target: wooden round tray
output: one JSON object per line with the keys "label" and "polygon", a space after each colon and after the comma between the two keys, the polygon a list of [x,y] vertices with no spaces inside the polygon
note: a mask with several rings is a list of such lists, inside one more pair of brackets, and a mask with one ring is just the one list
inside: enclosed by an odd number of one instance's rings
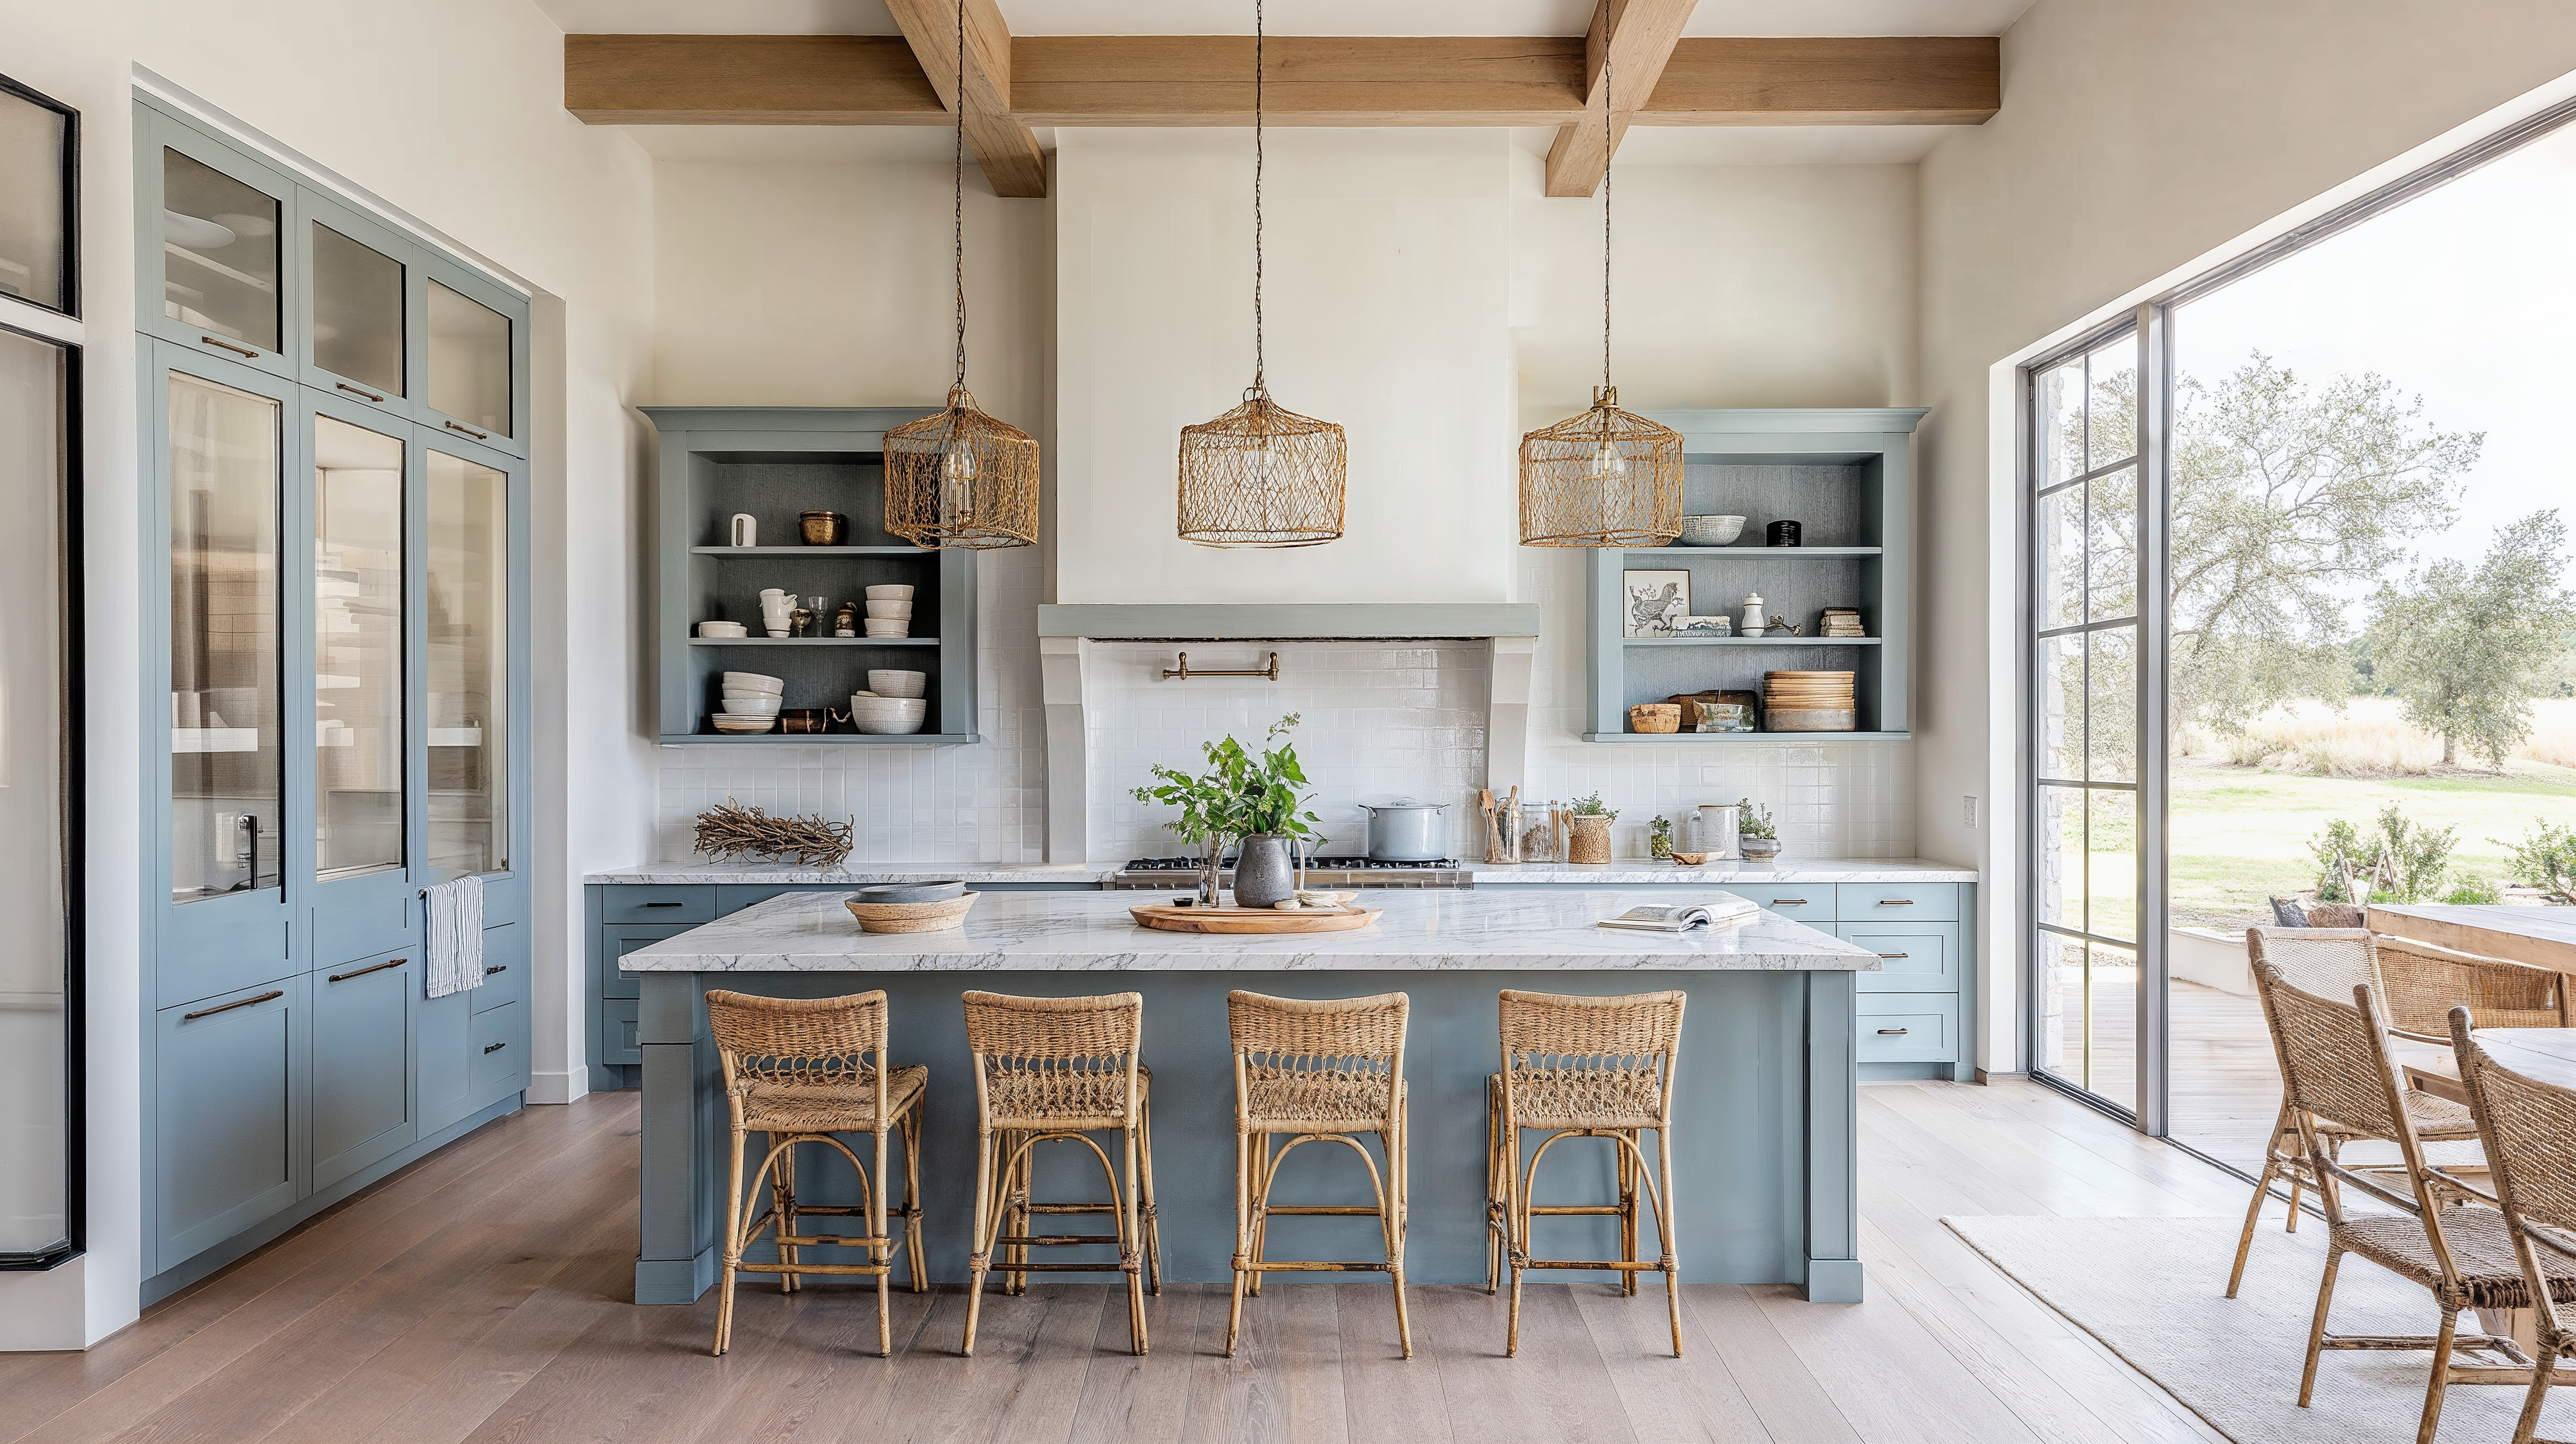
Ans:
{"label": "wooden round tray", "polygon": [[1316,908],[1291,910],[1231,908],[1179,907],[1167,905],[1136,905],[1129,910],[1139,926],[1177,932],[1249,934],[1258,933],[1307,933],[1352,930],[1374,923],[1383,910],[1346,907],[1338,911]]}

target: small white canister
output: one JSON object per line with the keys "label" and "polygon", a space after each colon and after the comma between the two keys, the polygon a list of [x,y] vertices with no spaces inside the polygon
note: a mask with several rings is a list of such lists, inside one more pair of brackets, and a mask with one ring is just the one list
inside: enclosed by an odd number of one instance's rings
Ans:
{"label": "small white canister", "polygon": [[1762,635],[1765,626],[1764,601],[1758,594],[1749,594],[1743,604],[1743,615],[1739,630],[1741,636],[1756,637]]}
{"label": "small white canister", "polygon": [[1707,853],[1712,860],[1737,860],[1741,858],[1739,827],[1740,804],[1703,804],[1698,807],[1697,849]]}

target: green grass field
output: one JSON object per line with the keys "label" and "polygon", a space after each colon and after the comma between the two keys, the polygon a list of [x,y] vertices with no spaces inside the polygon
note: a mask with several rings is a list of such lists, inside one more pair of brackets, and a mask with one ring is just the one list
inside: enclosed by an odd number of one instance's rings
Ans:
{"label": "green grass field", "polygon": [[2178,759],[2171,772],[2171,887],[2174,923],[2236,928],[2271,920],[2267,897],[2312,887],[2316,868],[2306,844],[2336,816],[2351,819],[2368,833],[2380,808],[2394,801],[2418,824],[2458,829],[2453,870],[2504,879],[2509,844],[2529,832],[2535,819],[2576,826],[2576,769],[2516,759],[2502,776],[2332,777]]}

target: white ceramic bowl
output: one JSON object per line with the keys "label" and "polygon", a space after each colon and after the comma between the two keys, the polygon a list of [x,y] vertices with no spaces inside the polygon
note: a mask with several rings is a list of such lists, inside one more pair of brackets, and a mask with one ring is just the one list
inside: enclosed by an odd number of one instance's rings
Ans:
{"label": "white ceramic bowl", "polygon": [[869,601],[911,601],[916,589],[910,585],[872,585],[864,589],[865,599]]}
{"label": "white ceramic bowl", "polygon": [[868,601],[864,603],[866,617],[872,619],[910,619],[913,603],[906,601]]}
{"label": "white ceramic bowl", "polygon": [[783,695],[783,680],[762,674],[729,671],[722,674],[721,680],[725,693],[750,694],[763,693],[771,695]]}
{"label": "white ceramic bowl", "polygon": [[891,620],[869,619],[862,622],[865,636],[898,638],[909,636],[910,620]]}
{"label": "white ceramic bowl", "polygon": [[716,621],[706,621],[698,624],[698,635],[703,638],[741,638],[747,636],[747,627],[743,623]]}
{"label": "white ceramic bowl", "polygon": [[850,714],[859,733],[874,735],[905,735],[918,732],[926,720],[926,701],[919,699],[898,699],[855,694],[851,699]]}
{"label": "white ceramic bowl", "polygon": [[775,696],[766,696],[757,698],[725,698],[722,705],[722,715],[772,717],[780,710],[782,698]]}
{"label": "white ceramic bowl", "polygon": [[926,673],[918,671],[883,669],[872,669],[867,674],[868,690],[883,698],[923,699],[926,691]]}
{"label": "white ceramic bowl", "polygon": [[768,733],[776,727],[776,718],[767,716],[745,717],[720,715],[712,719],[716,731],[721,734],[736,735],[754,735]]}
{"label": "white ceramic bowl", "polygon": [[1692,546],[1720,546],[1732,544],[1741,534],[1746,520],[1743,516],[1717,515],[1687,515],[1682,520],[1681,543]]}

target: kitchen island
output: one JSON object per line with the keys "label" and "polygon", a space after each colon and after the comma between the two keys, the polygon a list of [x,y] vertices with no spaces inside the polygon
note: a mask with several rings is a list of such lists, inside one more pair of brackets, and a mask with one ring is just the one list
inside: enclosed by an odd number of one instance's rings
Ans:
{"label": "kitchen island", "polygon": [[[1220,936],[1142,930],[1127,911],[1147,896],[1098,893],[986,894],[958,931],[864,935],[834,892],[788,893],[627,954],[623,966],[639,977],[644,1116],[637,1303],[690,1303],[716,1280],[728,1118],[703,1000],[710,987],[799,999],[884,989],[890,997],[893,1060],[931,1069],[921,1164],[927,1265],[936,1282],[964,1279],[974,1151],[974,1092],[959,996],[967,987],[1054,997],[1135,990],[1145,996],[1144,1062],[1152,1068],[1157,1200],[1166,1275],[1177,1282],[1224,1282],[1233,1245],[1232,1089],[1225,996],[1231,988],[1314,999],[1403,990],[1413,997],[1407,1068],[1412,1123],[1409,1275],[1422,1283],[1482,1283],[1485,1257],[1485,1084],[1497,1065],[1496,994],[1505,987],[1596,995],[1678,988],[1689,994],[1677,1079],[1674,1157],[1679,1256],[1685,1281],[1798,1284],[1815,1301],[1857,1301],[1855,975],[1881,967],[1878,954],[1767,910],[1740,924],[1678,935],[1598,928],[1595,922],[1635,904],[1689,902],[1682,890],[1381,890],[1358,899],[1384,915],[1365,929],[1324,934]],[[1551,1152],[1540,1203],[1607,1202],[1615,1185],[1609,1146],[1573,1140]],[[1368,1185],[1344,1150],[1305,1150],[1281,1173],[1280,1201],[1356,1202]],[[1310,1217],[1273,1223],[1281,1256],[1367,1258],[1376,1234],[1368,1222]],[[1569,1252],[1611,1246],[1608,1220],[1570,1217],[1542,1225]],[[856,1181],[827,1154],[800,1179],[800,1194],[856,1194]],[[1070,1155],[1040,1167],[1040,1188],[1070,1198],[1089,1184]]]}

